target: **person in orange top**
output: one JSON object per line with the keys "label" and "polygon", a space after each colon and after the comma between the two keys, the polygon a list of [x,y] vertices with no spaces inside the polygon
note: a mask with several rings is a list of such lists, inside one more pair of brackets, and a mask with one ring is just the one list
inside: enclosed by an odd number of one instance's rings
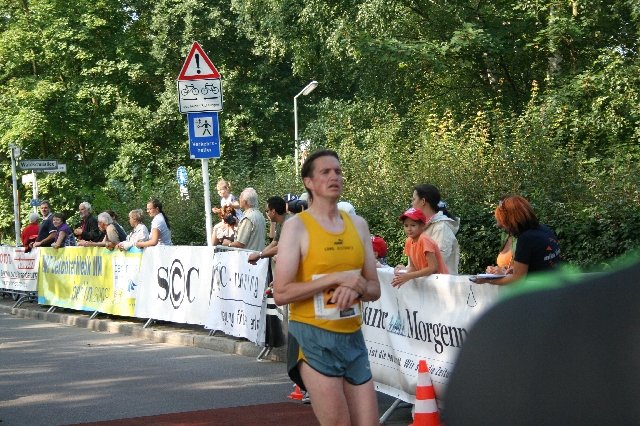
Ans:
{"label": "person in orange top", "polygon": [[393,287],[400,287],[409,280],[420,277],[425,277],[435,273],[444,274],[448,274],[448,270],[437,244],[424,233],[426,226],[426,217],[422,211],[414,208],[410,208],[400,216],[407,238],[404,249],[404,253],[409,259],[408,266],[400,264],[395,269],[395,274],[391,283]]}

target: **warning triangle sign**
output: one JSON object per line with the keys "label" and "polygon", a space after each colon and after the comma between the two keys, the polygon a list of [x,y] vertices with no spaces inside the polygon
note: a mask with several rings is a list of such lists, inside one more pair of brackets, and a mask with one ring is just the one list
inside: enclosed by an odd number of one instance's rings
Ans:
{"label": "warning triangle sign", "polygon": [[212,79],[217,79],[222,78],[214,65],[200,46],[198,42],[194,42],[181,70],[178,79],[180,81],[189,80]]}

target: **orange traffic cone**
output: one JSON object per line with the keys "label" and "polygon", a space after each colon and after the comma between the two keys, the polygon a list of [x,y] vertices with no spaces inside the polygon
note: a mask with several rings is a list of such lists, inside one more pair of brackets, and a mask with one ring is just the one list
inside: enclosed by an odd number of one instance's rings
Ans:
{"label": "orange traffic cone", "polygon": [[302,400],[304,396],[304,395],[301,391],[300,387],[296,384],[294,387],[294,389],[287,398],[297,400]]}
{"label": "orange traffic cone", "polygon": [[426,360],[419,360],[416,394],[415,410],[413,422],[410,426],[440,426],[440,419],[433,386],[430,377]]}

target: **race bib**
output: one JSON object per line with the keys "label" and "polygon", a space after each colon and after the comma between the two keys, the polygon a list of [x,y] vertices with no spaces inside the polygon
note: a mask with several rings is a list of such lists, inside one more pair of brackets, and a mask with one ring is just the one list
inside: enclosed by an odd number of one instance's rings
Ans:
{"label": "race bib", "polygon": [[[335,304],[330,301],[335,291],[335,288],[329,288],[321,292],[314,295],[314,304],[315,318],[324,320],[328,319],[333,320],[356,317],[361,315],[361,309],[360,302],[356,301],[351,307],[341,310],[337,308]],[[312,275],[312,281],[317,279],[327,274]],[[354,272],[360,273],[360,270],[354,270]]]}

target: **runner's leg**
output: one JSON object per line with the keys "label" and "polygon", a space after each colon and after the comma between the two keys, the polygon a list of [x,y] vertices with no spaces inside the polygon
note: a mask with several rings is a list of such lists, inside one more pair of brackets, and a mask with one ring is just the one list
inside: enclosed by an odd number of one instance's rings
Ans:
{"label": "runner's leg", "polygon": [[348,408],[350,413],[351,423],[354,426],[364,426],[379,425],[377,398],[373,380],[360,385],[352,385],[344,379],[344,391],[347,401]]}
{"label": "runner's leg", "polygon": [[339,377],[331,377],[325,376],[316,371],[304,362],[300,362],[298,366],[301,376],[308,391],[311,399],[313,411],[321,425],[326,426],[348,426],[351,424],[349,415],[349,411],[343,388],[343,378]]}

